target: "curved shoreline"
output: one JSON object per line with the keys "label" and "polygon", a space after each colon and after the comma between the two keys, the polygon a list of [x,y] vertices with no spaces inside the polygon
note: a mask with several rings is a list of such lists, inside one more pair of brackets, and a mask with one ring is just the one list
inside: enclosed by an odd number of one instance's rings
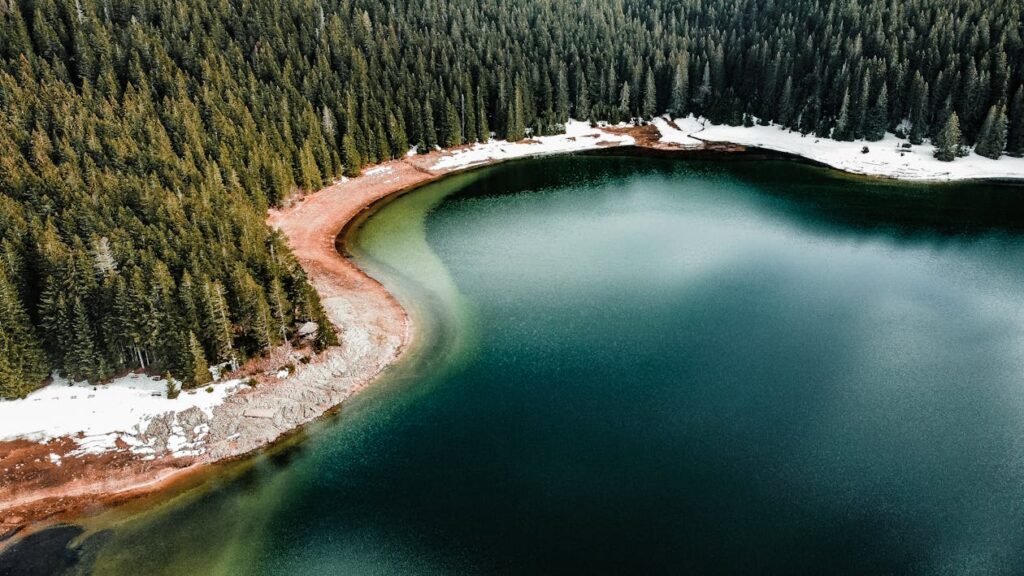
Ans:
{"label": "curved shoreline", "polygon": [[[215,411],[209,447],[205,455],[190,459],[164,457],[119,477],[98,469],[99,478],[85,482],[73,479],[51,488],[12,494],[8,500],[0,489],[0,551],[39,522],[40,527],[58,521],[70,519],[93,510],[188,484],[216,464],[241,460],[282,443],[311,422],[338,410],[343,402],[379,379],[380,374],[406,356],[416,339],[414,326],[407,310],[387,288],[356,265],[345,243],[366,215],[372,213],[391,200],[451,174],[500,163],[510,159],[546,154],[574,152],[647,155],[674,158],[792,159],[855,176],[900,181],[896,179],[860,175],[791,153],[738,145],[714,144],[695,149],[660,145],[640,136],[645,127],[610,129],[608,132],[638,137],[632,142],[595,141],[585,149],[534,153],[521,156],[492,158],[452,167],[435,169],[438,160],[453,153],[444,151],[390,161],[365,170],[363,176],[339,182],[292,202],[287,208],[271,210],[266,223],[285,235],[298,261],[317,290],[332,321],[338,326],[343,344],[320,355],[297,373],[297,379],[266,385],[236,396],[244,401],[228,403]],[[248,427],[257,429],[244,443],[237,440],[237,426],[254,424],[245,409],[266,404],[294,412],[290,418],[275,418],[269,432],[264,421]],[[277,394],[290,385],[302,396],[313,395],[304,403],[286,405],[294,399]],[[1019,184],[1019,180],[994,178],[993,182]]]}
{"label": "curved shoreline", "polygon": [[[25,534],[57,522],[71,520],[87,512],[189,484],[209,470],[212,465],[242,460],[282,443],[310,423],[337,411],[345,401],[377,380],[384,371],[403,357],[416,338],[409,315],[390,291],[356,265],[342,245],[362,215],[376,210],[383,200],[405,193],[446,175],[448,171],[432,173],[408,160],[398,160],[385,164],[391,171],[339,182],[295,201],[290,207],[269,212],[268,224],[285,234],[297,260],[320,295],[329,316],[338,329],[343,343],[324,352],[286,381],[264,385],[240,394],[215,410],[211,428],[211,440],[205,455],[190,459],[163,457],[122,474],[107,474],[97,466],[90,466],[98,477],[85,481],[75,478],[49,488],[24,490],[0,489],[0,551]],[[249,442],[238,442],[236,425],[253,424],[257,419],[245,417],[246,408],[281,400],[281,388],[295,387],[308,402],[277,407],[296,413],[294,419],[274,417],[271,430],[248,435]],[[424,157],[420,162],[436,160],[437,153]],[[257,428],[266,428],[266,422],[258,422]]]}

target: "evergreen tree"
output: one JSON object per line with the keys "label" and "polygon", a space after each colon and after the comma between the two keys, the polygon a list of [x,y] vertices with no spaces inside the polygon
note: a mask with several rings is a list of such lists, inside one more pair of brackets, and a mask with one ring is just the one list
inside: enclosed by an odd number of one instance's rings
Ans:
{"label": "evergreen tree", "polygon": [[389,113],[387,124],[390,137],[391,146],[390,148],[392,157],[399,158],[405,155],[409,150],[409,142],[403,125],[398,120],[393,113]]}
{"label": "evergreen tree", "polygon": [[450,147],[458,146],[462,144],[462,128],[458,112],[451,100],[446,101],[443,129],[443,147]]}
{"label": "evergreen tree", "polygon": [[888,91],[886,85],[883,84],[876,99],[875,103],[870,109],[865,124],[865,139],[869,141],[879,141],[884,137],[887,128],[888,108]]}
{"label": "evergreen tree", "polygon": [[575,117],[580,120],[589,120],[591,116],[591,108],[588,84],[584,72],[581,71],[578,76],[577,95],[574,111]]}
{"label": "evergreen tree", "polygon": [[621,117],[627,119],[631,117],[631,110],[630,106],[631,98],[631,92],[629,82],[627,81],[623,83],[620,92],[618,111]]}
{"label": "evergreen tree", "polygon": [[913,85],[911,91],[911,109],[910,114],[911,130],[909,135],[909,139],[912,144],[919,145],[923,143],[924,138],[928,132],[929,87],[919,72],[914,76]]}
{"label": "evergreen tree", "polygon": [[849,91],[847,90],[844,94],[840,110],[832,136],[834,139],[842,141],[853,141],[853,136],[850,124],[849,112],[850,102]]}
{"label": "evergreen tree", "polygon": [[218,363],[229,362],[233,368],[238,365],[238,358],[234,348],[233,331],[228,305],[225,296],[225,291],[222,284],[217,280],[206,285],[205,296],[205,317],[204,328],[206,332],[212,339],[214,356]]}
{"label": "evergreen tree", "polygon": [[942,129],[936,135],[934,139],[935,149],[935,157],[940,160],[946,162],[953,161],[956,157],[960,155],[960,150],[962,139],[962,135],[957,114],[955,112],[950,114]]}
{"label": "evergreen tree", "polygon": [[1011,156],[1020,156],[1024,155],[1024,84],[1016,90],[1016,91],[1011,101],[1008,119],[1007,152]]}
{"label": "evergreen tree", "polygon": [[[695,97],[695,103],[704,111],[709,104],[713,92],[713,88],[711,82],[711,71],[710,62],[705,64],[703,71],[702,80]],[[790,89],[792,88],[791,83],[789,83]]]}
{"label": "evergreen tree", "polygon": [[3,320],[0,324],[0,398],[22,397],[38,386],[47,374],[46,359],[40,344],[33,332],[28,314],[22,306],[18,292],[14,284],[9,280],[4,262],[0,260],[0,316]]}
{"label": "evergreen tree", "polygon": [[563,124],[569,120],[569,102],[570,96],[569,91],[568,80],[564,66],[560,66],[557,73],[557,77],[555,97],[555,119],[559,124]]}
{"label": "evergreen tree", "polygon": [[641,111],[644,118],[647,119],[653,118],[657,113],[657,102],[658,102],[656,86],[653,72],[648,68],[645,77],[645,82],[643,102]]}
{"label": "evergreen tree", "polygon": [[69,332],[66,346],[64,364],[68,377],[77,381],[88,380],[95,382],[101,380],[105,375],[105,367],[94,346],[95,335],[84,304],[80,298],[72,297],[70,304]]}
{"label": "evergreen tree", "polygon": [[275,277],[271,283],[268,297],[273,327],[279,335],[279,341],[287,341],[287,330],[288,326],[291,321],[291,312],[289,308],[287,296],[279,278]]}
{"label": "evergreen tree", "polygon": [[423,136],[423,144],[428,151],[437,147],[438,143],[437,133],[435,127],[433,109],[429,97],[423,107],[423,116],[422,120],[423,126],[422,132]]}
{"label": "evergreen tree", "polygon": [[362,166],[362,159],[357,146],[355,140],[351,134],[345,134],[342,140],[342,149],[345,168],[344,172],[345,176],[352,177],[357,177],[361,174]]}
{"label": "evergreen tree", "polygon": [[188,331],[187,354],[188,361],[184,375],[185,388],[197,388],[206,385],[213,379],[203,349],[194,333],[190,331]]}
{"label": "evergreen tree", "polygon": [[669,111],[673,117],[682,117],[687,115],[688,111],[688,98],[689,86],[688,71],[685,56],[682,62],[676,65],[674,70]]}
{"label": "evergreen tree", "polygon": [[517,80],[514,84],[513,93],[510,99],[509,115],[508,124],[506,130],[506,139],[511,142],[516,142],[525,138],[525,116],[523,94],[520,84]]}
{"label": "evergreen tree", "polygon": [[790,121],[794,118],[795,104],[793,101],[793,86],[792,77],[787,77],[780,99],[779,110],[777,117],[779,123],[783,125],[789,125]]}
{"label": "evergreen tree", "polygon": [[993,105],[988,112],[979,134],[975,152],[982,156],[994,159],[1000,158],[1006,146],[1007,128],[1007,118],[1002,107]]}
{"label": "evergreen tree", "polygon": [[490,140],[490,128],[487,115],[486,101],[483,95],[482,87],[478,84],[477,89],[476,103],[479,108],[477,116],[477,140],[481,142],[486,142]]}

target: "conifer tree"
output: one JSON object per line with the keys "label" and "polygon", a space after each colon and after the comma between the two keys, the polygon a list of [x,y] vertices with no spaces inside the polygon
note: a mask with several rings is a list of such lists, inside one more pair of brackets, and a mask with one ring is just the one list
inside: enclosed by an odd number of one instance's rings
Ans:
{"label": "conifer tree", "polygon": [[0,398],[22,397],[35,388],[47,374],[46,359],[40,344],[33,332],[28,314],[23,308],[16,287],[9,279],[4,262],[0,261],[0,316],[3,320],[0,324]]}
{"label": "conifer tree", "polygon": [[577,96],[574,111],[575,117],[580,120],[589,120],[591,117],[591,107],[588,83],[584,72],[580,71],[577,80]]}
{"label": "conifer tree", "polygon": [[853,139],[850,124],[849,112],[850,102],[849,91],[847,90],[844,94],[838,117],[832,135],[834,139],[842,141],[852,141]]}
{"label": "conifer tree", "polygon": [[487,115],[486,101],[483,95],[483,91],[482,86],[478,85],[477,88],[476,103],[479,108],[477,116],[477,140],[481,142],[486,142],[490,140],[490,128]]}
{"label": "conifer tree", "polygon": [[[701,84],[697,89],[695,99],[695,103],[704,111],[709,104],[713,91],[713,89],[711,82],[711,70],[710,61],[704,66]],[[792,88],[791,83],[790,84],[790,88]]]}
{"label": "conifer tree", "polygon": [[346,133],[342,141],[342,145],[344,164],[345,168],[344,172],[347,177],[356,177],[361,174],[362,166],[362,158],[354,139],[351,134]]}
{"label": "conifer tree", "polygon": [[685,55],[681,62],[675,66],[673,77],[669,111],[673,117],[682,117],[687,115],[688,111],[688,95],[689,89],[688,68]]}
{"label": "conifer tree", "polygon": [[238,360],[234,347],[232,323],[223,285],[218,281],[206,284],[205,291],[205,310],[206,314],[204,328],[212,340],[214,356],[218,363],[230,362],[233,367],[237,366]]}
{"label": "conifer tree", "polygon": [[423,126],[422,130],[423,136],[423,144],[428,151],[437,147],[438,143],[437,133],[435,128],[433,107],[428,97],[423,107],[423,116],[422,120]]}
{"label": "conifer tree", "polygon": [[885,135],[887,126],[888,108],[888,91],[886,85],[883,84],[876,99],[875,103],[870,109],[865,124],[865,139],[869,141],[880,141]]}
{"label": "conifer tree", "polygon": [[631,100],[631,92],[629,82],[627,81],[623,83],[620,92],[618,113],[619,112],[621,118],[629,119],[631,116],[631,110],[630,106]]}
{"label": "conifer tree", "polygon": [[464,88],[462,106],[463,115],[465,119],[462,126],[463,142],[470,143],[476,140],[477,130],[477,108],[473,91],[470,87],[467,79],[466,84]]}
{"label": "conifer tree", "polygon": [[555,95],[555,119],[557,123],[563,124],[569,120],[569,102],[570,98],[567,74],[564,66],[559,66],[557,74],[556,90]]}
{"label": "conifer tree", "polygon": [[779,123],[783,125],[788,125],[794,116],[795,106],[793,99],[793,84],[791,76],[786,79],[780,99],[779,110],[777,117]]}
{"label": "conifer tree", "polygon": [[13,344],[11,337],[4,332],[0,330],[0,397],[9,399],[22,398],[33,390],[34,384],[30,381],[25,380],[21,370],[13,365],[14,352],[12,352]]}
{"label": "conifer tree", "polygon": [[960,130],[958,115],[954,112],[950,114],[943,127],[936,135],[934,139],[935,149],[935,157],[940,160],[946,162],[953,161],[956,157],[960,155],[960,150],[962,139],[962,134]]}
{"label": "conifer tree", "polygon": [[911,123],[911,130],[909,136],[909,140],[912,144],[919,145],[923,143],[924,138],[928,132],[929,87],[919,72],[915,74],[911,91],[911,107],[909,119]]}
{"label": "conifer tree", "polygon": [[645,81],[643,101],[641,112],[643,117],[647,119],[653,118],[657,113],[657,91],[653,72],[648,68],[645,77]]}
{"label": "conifer tree", "polygon": [[525,114],[522,90],[518,81],[515,81],[512,96],[510,99],[508,124],[506,130],[506,139],[511,142],[521,141],[525,136]]}
{"label": "conifer tree", "polygon": [[72,297],[70,304],[69,332],[67,335],[64,365],[67,371],[67,376],[75,380],[86,380],[97,382],[103,379],[106,375],[102,361],[98,355],[94,345],[95,337],[92,326],[88,317],[85,305],[79,297]]}
{"label": "conifer tree", "polygon": [[279,278],[275,276],[271,283],[268,296],[268,302],[270,309],[273,327],[280,336],[279,340],[283,341],[287,340],[287,330],[288,326],[291,321],[291,312],[288,307],[286,294]]}
{"label": "conifer tree", "polygon": [[451,100],[446,99],[443,129],[443,147],[453,147],[462,144],[462,128],[458,112]]}
{"label": "conifer tree", "polygon": [[977,144],[974,151],[980,155],[993,159],[1000,159],[1006,145],[1007,127],[1007,119],[1002,106],[993,105],[989,110],[979,132]]}
{"label": "conifer tree", "polygon": [[1016,90],[1010,104],[1007,121],[1008,132],[1007,137],[1007,154],[1018,157],[1024,155],[1024,84]]}
{"label": "conifer tree", "polygon": [[184,378],[185,388],[196,388],[207,384],[213,379],[202,347],[196,335],[192,331],[188,331],[187,354],[188,361]]}

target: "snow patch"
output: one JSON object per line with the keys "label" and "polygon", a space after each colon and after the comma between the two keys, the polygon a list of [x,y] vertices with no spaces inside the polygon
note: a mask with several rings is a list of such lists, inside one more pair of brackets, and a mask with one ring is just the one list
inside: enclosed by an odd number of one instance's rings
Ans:
{"label": "snow patch", "polygon": [[[92,385],[87,382],[72,382],[54,374],[52,382],[23,399],[13,400],[0,400],[0,441],[23,439],[40,442],[63,436],[70,436],[78,445],[69,455],[78,456],[118,450],[119,440],[131,451],[138,453],[155,453],[151,440],[144,441],[146,429],[154,418],[170,414],[174,417],[187,410],[197,408],[208,417],[212,417],[213,409],[245,385],[238,379],[212,385],[213,392],[197,391],[184,391],[174,400],[166,398],[166,381],[161,378],[138,374],[130,374],[100,385]],[[200,449],[206,435],[193,432],[192,438],[201,437],[200,442],[176,440],[172,452],[184,451],[190,454]],[[172,428],[172,438],[178,432]]]}
{"label": "snow patch", "polygon": [[660,141],[664,143],[677,145],[684,148],[698,148],[702,147],[704,143],[700,140],[690,135],[704,131],[704,121],[698,119],[691,115],[690,116],[672,121],[662,117],[654,118],[651,123],[657,128],[661,135]]}
{"label": "snow patch", "polygon": [[[871,142],[864,141],[844,142],[793,132],[773,125],[748,127],[714,126],[709,123],[699,134],[691,133],[701,140],[712,142],[721,142],[767,149],[797,155],[850,173],[919,181],[948,181],[978,179],[1024,179],[1024,158],[1003,157],[995,161],[975,154],[949,162],[942,162],[934,158],[934,146],[928,143],[907,149],[902,146],[908,142],[888,133],[881,141]],[[862,152],[866,146],[869,152]]]}
{"label": "snow patch", "polygon": [[512,143],[502,140],[492,140],[486,143],[478,143],[466,148],[445,153],[432,167],[433,170],[458,170],[493,161],[586,150],[606,146],[614,146],[631,145],[635,143],[634,139],[627,135],[612,134],[599,128],[593,128],[586,122],[570,120],[566,125],[566,134],[535,137],[524,141]]}

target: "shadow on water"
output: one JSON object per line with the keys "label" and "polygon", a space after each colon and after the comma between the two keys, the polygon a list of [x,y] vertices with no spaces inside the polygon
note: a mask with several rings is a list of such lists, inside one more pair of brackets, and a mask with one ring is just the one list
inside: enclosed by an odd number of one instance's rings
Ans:
{"label": "shadow on water", "polygon": [[[62,525],[40,531],[27,536],[17,542],[0,554],[0,576],[49,576],[67,573],[74,566],[85,567],[88,563],[83,561],[80,548],[72,545],[73,540],[83,534],[84,529],[78,526]],[[95,537],[102,537],[99,533]]]}
{"label": "shadow on water", "polygon": [[[684,187],[687,177],[741,182],[757,193],[750,197],[782,217],[798,220],[809,229],[827,232],[860,234],[870,232],[902,238],[942,236],[987,235],[1000,232],[1017,233],[1024,231],[1024,183],[1009,181],[909,182],[850,174],[800,161],[727,154],[719,159],[681,160],[668,157],[652,157],[640,150],[631,155],[629,149],[612,149],[599,156],[581,155],[576,165],[566,171],[558,157],[520,160],[505,163],[465,186],[445,201],[494,196],[505,196],[598,183],[613,185],[636,177],[637,172],[656,178],[677,180]],[[545,176],[539,179],[534,171],[515,169],[530,164]],[[544,162],[559,169],[545,169]]]}

